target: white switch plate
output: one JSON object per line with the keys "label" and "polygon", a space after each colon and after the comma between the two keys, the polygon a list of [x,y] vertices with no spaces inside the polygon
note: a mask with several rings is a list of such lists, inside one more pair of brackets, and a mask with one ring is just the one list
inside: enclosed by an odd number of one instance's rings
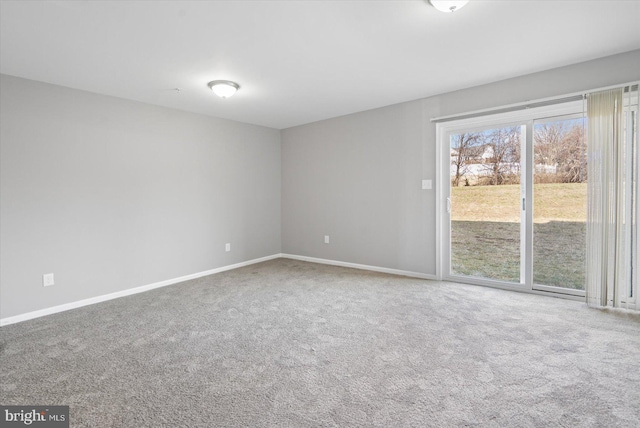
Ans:
{"label": "white switch plate", "polygon": [[325,244],[329,244],[330,240],[329,235],[325,235],[324,238],[324,242]]}
{"label": "white switch plate", "polygon": [[43,277],[43,286],[45,286],[45,287],[54,285],[54,274],[52,273],[48,273],[50,274],[44,274]]}
{"label": "white switch plate", "polygon": [[423,181],[422,179],[422,189],[424,190],[428,190],[432,189],[432,180],[428,179],[424,179]]}
{"label": "white switch plate", "polygon": [[230,243],[226,243],[225,246],[225,250],[226,252],[230,252],[231,248],[231,247]]}

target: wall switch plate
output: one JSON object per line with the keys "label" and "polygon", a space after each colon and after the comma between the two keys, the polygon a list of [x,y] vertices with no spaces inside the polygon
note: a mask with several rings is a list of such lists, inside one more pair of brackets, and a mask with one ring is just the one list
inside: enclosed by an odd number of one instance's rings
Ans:
{"label": "wall switch plate", "polygon": [[422,179],[422,189],[424,190],[428,190],[432,189],[432,180],[428,179],[424,179],[423,181]]}
{"label": "wall switch plate", "polygon": [[230,243],[226,243],[225,246],[225,250],[226,252],[230,252],[231,248],[231,244]]}
{"label": "wall switch plate", "polygon": [[325,244],[329,244],[330,240],[328,235],[325,235],[324,238],[324,242]]}
{"label": "wall switch plate", "polygon": [[54,274],[52,273],[48,273],[50,274],[44,274],[43,277],[43,286],[45,286],[45,287],[54,285]]}

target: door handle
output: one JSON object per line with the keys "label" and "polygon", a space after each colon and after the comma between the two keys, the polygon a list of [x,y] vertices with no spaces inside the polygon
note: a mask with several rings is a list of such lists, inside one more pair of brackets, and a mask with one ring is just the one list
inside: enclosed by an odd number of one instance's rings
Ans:
{"label": "door handle", "polygon": [[449,196],[447,199],[447,213],[451,213],[451,199]]}
{"label": "door handle", "polygon": [[525,211],[526,209],[526,207],[525,198],[522,198],[522,211]]}

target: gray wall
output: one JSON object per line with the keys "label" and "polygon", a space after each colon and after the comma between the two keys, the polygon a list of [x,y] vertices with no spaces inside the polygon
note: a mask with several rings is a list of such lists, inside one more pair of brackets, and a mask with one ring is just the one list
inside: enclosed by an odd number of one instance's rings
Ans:
{"label": "gray wall", "polygon": [[[429,118],[574,92],[640,79],[640,50],[615,56],[280,131],[187,113],[12,77],[0,75],[0,319],[283,252],[435,275],[436,243],[435,190],[420,190],[422,178],[435,180],[435,127]],[[42,273],[55,272],[56,286],[42,287]],[[232,242],[232,252],[224,252],[225,242]],[[331,244],[323,244],[324,235],[331,235]]]}
{"label": "gray wall", "polygon": [[[282,139],[282,251],[286,253],[430,274],[436,274],[436,209],[435,190],[420,190],[421,179],[433,179],[436,186],[436,156],[435,125],[430,122],[430,118],[588,90],[640,79],[640,49],[631,52],[432,97],[283,130]],[[330,234],[331,244],[323,244],[323,237]]]}
{"label": "gray wall", "polygon": [[[422,272],[428,268],[424,255],[430,248],[433,239],[422,220],[424,215],[432,211],[423,199],[419,185],[422,174],[422,124],[421,101],[416,101],[293,128],[283,131],[282,163],[283,225],[283,249],[285,253]],[[330,235],[330,244],[324,244],[324,235]]]}
{"label": "gray wall", "polygon": [[[281,249],[280,213],[281,169],[280,134],[277,130],[182,112],[3,75],[0,79],[1,86],[0,187],[0,318],[7,317],[178,277],[278,253]],[[46,288],[42,286],[42,273],[55,273],[56,285]],[[224,252],[225,242],[231,242],[232,252]]]}

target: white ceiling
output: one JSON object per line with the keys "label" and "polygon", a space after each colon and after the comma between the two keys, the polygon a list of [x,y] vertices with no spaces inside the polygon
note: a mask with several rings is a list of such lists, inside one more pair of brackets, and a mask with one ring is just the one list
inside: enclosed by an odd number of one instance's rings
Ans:
{"label": "white ceiling", "polygon": [[[302,124],[482,84],[640,48],[640,0],[575,1],[473,0],[463,9],[452,14],[441,13],[422,0],[390,1],[119,1],[2,1],[0,8],[0,72],[6,74],[208,115],[281,129]],[[235,80],[242,86],[239,92],[228,100],[217,99],[207,87],[207,82],[217,79]]]}

